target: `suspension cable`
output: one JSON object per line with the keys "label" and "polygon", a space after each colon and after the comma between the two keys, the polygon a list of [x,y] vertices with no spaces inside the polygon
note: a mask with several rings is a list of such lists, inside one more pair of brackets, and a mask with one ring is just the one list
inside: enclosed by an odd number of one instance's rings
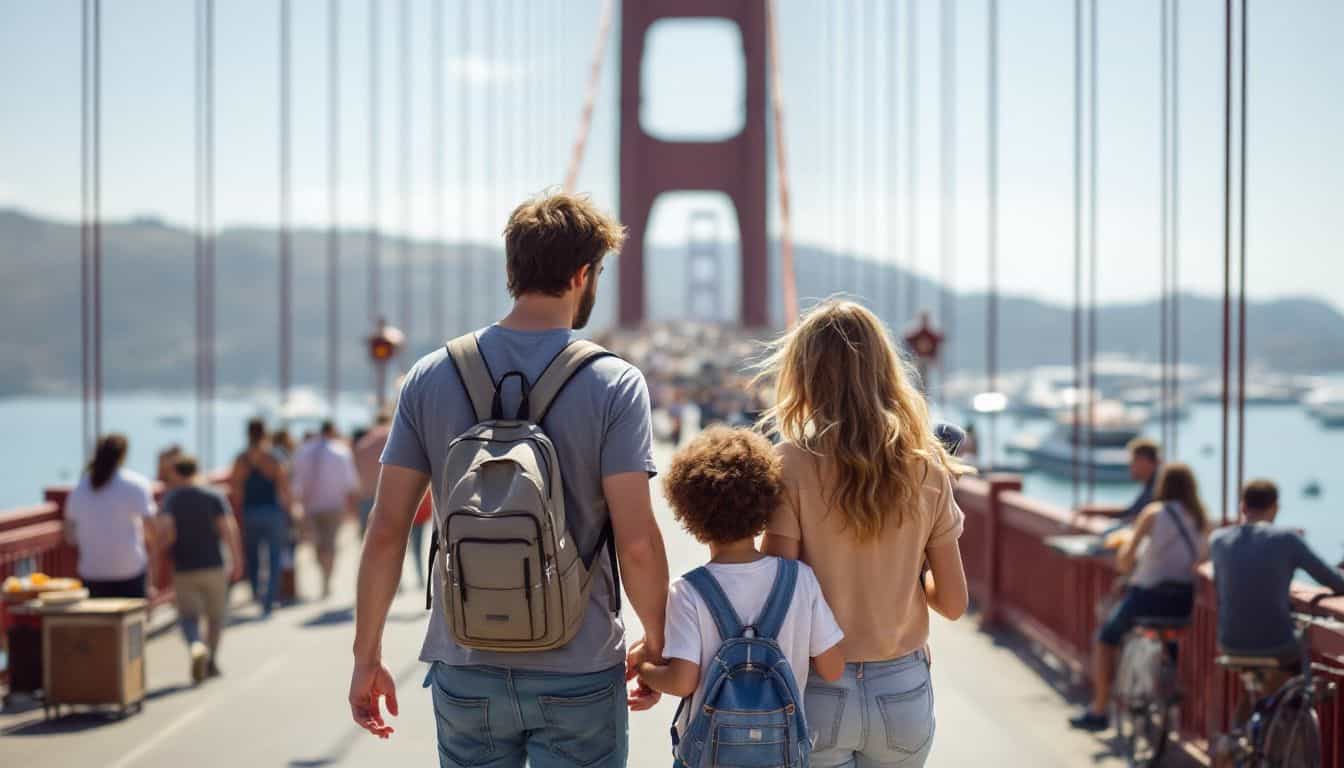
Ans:
{"label": "suspension cable", "polygon": [[886,229],[885,248],[886,256],[883,260],[883,273],[880,278],[881,296],[880,306],[889,323],[894,325],[899,317],[900,287],[898,282],[894,290],[889,290],[889,284],[900,268],[898,237],[900,231],[896,201],[899,172],[898,126],[899,114],[898,43],[899,21],[898,4],[886,4],[885,64],[884,69],[885,101],[885,172],[882,176],[885,207],[884,221]]}
{"label": "suspension cable", "polygon": [[571,191],[575,189],[582,166],[591,130],[592,117],[597,96],[600,88],[602,67],[611,31],[614,8],[614,0],[603,0],[589,71],[584,100],[570,162],[565,178],[565,189]]}
{"label": "suspension cable", "polygon": [[[1171,131],[1170,186],[1171,190],[1170,237],[1169,243],[1171,276],[1169,283],[1172,289],[1170,316],[1171,335],[1170,352],[1174,367],[1174,374],[1170,386],[1170,394],[1174,407],[1181,408],[1180,304],[1179,259],[1180,227],[1179,221],[1180,205],[1179,176],[1180,164],[1179,156],[1180,140],[1180,42],[1179,25],[1180,13],[1179,0],[1172,0],[1171,29]],[[1172,426],[1171,442],[1167,454],[1173,458],[1179,456],[1180,419],[1175,419]]]}
{"label": "suspension cable", "polygon": [[195,147],[196,207],[194,244],[196,297],[196,422],[197,452],[206,468],[213,465],[214,424],[213,392],[214,364],[214,300],[213,259],[214,243],[213,217],[213,0],[197,0],[195,7]]}
{"label": "suspension cable", "polygon": [[445,161],[444,145],[446,141],[444,136],[445,114],[443,74],[444,68],[444,0],[433,0],[431,7],[431,50],[430,63],[431,85],[431,139],[432,167],[431,214],[434,244],[430,268],[430,338],[441,338],[445,330],[443,285],[446,256],[446,238],[444,209]]}
{"label": "suspension cable", "polygon": [[956,341],[955,324],[957,298],[955,292],[956,224],[956,116],[956,0],[945,0],[940,6],[941,15],[940,26],[940,165],[941,199],[940,212],[941,284],[938,311],[945,339],[938,363],[939,378],[938,403],[944,405],[947,374],[955,366],[948,364]]}
{"label": "suspension cable", "polygon": [[[919,268],[919,110],[918,1],[909,0],[906,28],[906,85],[907,95],[906,114],[907,126],[906,130],[907,152],[906,196],[907,216],[906,228],[907,248],[907,293],[905,314],[913,318],[919,314]],[[997,29],[993,33],[993,44],[997,46]],[[991,13],[997,14],[997,8],[995,3],[991,8]],[[997,92],[993,97],[997,106]],[[997,61],[992,66],[997,69]]]}
{"label": "suspension cable", "polygon": [[328,283],[327,288],[327,397],[332,418],[339,416],[341,330],[340,289],[340,68],[340,0],[330,0],[328,16],[328,190],[329,225],[327,240]]}
{"label": "suspension cable", "polygon": [[1239,193],[1238,235],[1239,255],[1238,277],[1239,281],[1237,315],[1238,319],[1237,450],[1237,468],[1235,492],[1239,494],[1244,483],[1245,465],[1245,419],[1247,348],[1246,283],[1247,255],[1247,196],[1248,40],[1249,36],[1248,17],[1249,0],[1241,0],[1240,9],[1241,25],[1240,52],[1240,68]]}
{"label": "suspension cable", "polygon": [[381,246],[380,225],[381,203],[380,121],[381,103],[381,60],[380,5],[379,0],[369,0],[369,111],[368,115],[369,207],[367,270],[368,307],[370,324],[375,327],[382,320],[381,299]]}
{"label": "suspension cable", "polygon": [[[988,304],[986,316],[986,354],[989,392],[998,392],[998,206],[998,154],[999,84],[998,80],[999,34],[998,0],[989,0],[988,28],[987,115],[987,160],[988,204],[987,208]],[[990,414],[987,457],[992,468],[996,455],[996,414]]]}
{"label": "suspension cable", "polygon": [[459,283],[459,330],[465,332],[474,326],[477,276],[470,238],[470,226],[474,196],[471,192],[473,177],[473,154],[472,129],[475,117],[472,101],[469,69],[472,55],[471,0],[461,0],[458,37],[459,56],[463,69],[458,78],[459,114],[457,122],[462,135],[459,141],[459,198],[460,220],[458,229],[460,270]]}
{"label": "suspension cable", "polygon": [[101,0],[84,0],[81,13],[82,63],[81,153],[83,162],[81,172],[82,205],[81,270],[83,300],[81,304],[83,327],[81,335],[83,394],[83,452],[86,457],[91,455],[95,444],[102,431],[103,367],[102,362],[102,262],[101,185]]}
{"label": "suspension cable", "polygon": [[1098,316],[1097,305],[1098,283],[1098,239],[1097,234],[1098,190],[1098,113],[1099,109],[1098,68],[1098,27],[1097,0],[1090,0],[1089,37],[1089,74],[1090,108],[1088,114],[1088,187],[1088,236],[1089,240],[1088,293],[1087,391],[1086,440],[1088,501],[1094,500],[1096,477],[1095,447],[1097,387]]}
{"label": "suspension cable", "polygon": [[1083,0],[1074,0],[1074,97],[1073,136],[1073,304],[1072,319],[1073,383],[1075,395],[1072,405],[1072,420],[1071,455],[1073,475],[1073,507],[1078,509],[1082,500],[1082,461],[1079,451],[1082,438],[1083,355],[1082,342],[1083,318],[1083,168],[1082,164],[1083,142],[1083,115],[1085,108],[1083,88]]}
{"label": "suspension cable", "polygon": [[1228,522],[1228,492],[1230,449],[1230,408],[1231,280],[1231,201],[1232,117],[1232,0],[1225,0],[1224,39],[1224,198],[1223,223],[1224,235],[1222,331],[1221,430],[1222,434],[1220,519],[1223,526]]}
{"label": "suspension cable", "polygon": [[398,89],[399,103],[398,172],[399,222],[400,236],[398,241],[399,261],[399,309],[406,341],[399,352],[403,369],[409,369],[415,353],[412,277],[413,221],[412,190],[412,93],[413,79],[411,61],[411,9],[409,0],[401,0],[398,17]]}
{"label": "suspension cable", "polygon": [[776,0],[767,0],[766,15],[771,72],[771,88],[773,107],[778,189],[780,212],[781,266],[781,280],[783,292],[783,307],[786,326],[792,327],[799,317],[791,222],[789,171],[787,159],[787,147],[784,131],[785,125],[780,63],[778,28],[778,9]]}
{"label": "suspension cable", "polygon": [[837,246],[837,229],[835,220],[839,210],[836,171],[839,162],[837,116],[839,106],[836,59],[837,51],[837,24],[834,10],[828,3],[820,3],[820,7],[823,13],[825,90],[827,103],[823,113],[823,122],[825,165],[824,176],[826,202],[825,207],[825,234],[827,265],[827,294],[836,293],[841,283],[839,250]]}
{"label": "suspension cable", "polygon": [[289,399],[292,383],[292,259],[291,208],[292,193],[291,158],[291,0],[281,0],[280,7],[279,140],[279,239],[278,245],[279,265],[279,393],[282,405]]}
{"label": "suspension cable", "polygon": [[1169,218],[1170,210],[1169,187],[1169,34],[1168,30],[1169,0],[1160,0],[1160,72],[1159,76],[1160,102],[1160,213],[1159,218],[1160,240],[1160,292],[1159,303],[1160,331],[1159,418],[1162,446],[1168,446],[1170,442],[1171,402],[1169,396],[1169,320],[1168,316],[1169,238]]}

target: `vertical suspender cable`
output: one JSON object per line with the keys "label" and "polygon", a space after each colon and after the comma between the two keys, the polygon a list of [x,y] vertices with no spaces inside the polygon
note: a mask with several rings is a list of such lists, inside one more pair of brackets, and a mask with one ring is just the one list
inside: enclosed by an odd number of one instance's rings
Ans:
{"label": "vertical suspender cable", "polygon": [[103,355],[103,310],[102,277],[103,246],[101,210],[101,0],[94,0],[94,24],[92,32],[93,54],[92,70],[93,76],[92,111],[93,115],[92,158],[92,213],[93,343],[92,353],[94,362],[93,394],[94,398],[94,431],[96,436],[103,432],[103,388],[104,378]]}
{"label": "vertical suspender cable", "polygon": [[444,209],[445,161],[444,145],[446,140],[443,133],[445,124],[443,82],[444,60],[444,0],[433,0],[431,9],[431,124],[432,168],[433,177],[431,198],[434,246],[430,270],[430,325],[429,334],[432,339],[443,338],[445,328],[443,287],[446,256],[446,238]]}
{"label": "vertical suspender cable", "polygon": [[865,77],[862,40],[867,23],[863,16],[864,8],[862,0],[854,0],[849,27],[848,49],[852,52],[849,62],[852,131],[849,152],[849,182],[846,186],[853,196],[850,206],[854,221],[847,234],[851,261],[850,268],[852,291],[856,298],[862,300],[865,287],[863,281],[862,224],[865,211],[862,191],[860,187],[866,156],[864,147],[865,97],[864,81]]}
{"label": "vertical suspender cable", "polygon": [[82,324],[81,343],[82,349],[83,409],[82,414],[83,444],[80,448],[86,457],[91,455],[98,436],[102,433],[102,373],[101,218],[101,0],[84,0],[81,16],[82,35],[81,114],[81,154],[82,224],[81,231]]}
{"label": "vertical suspender cable", "polygon": [[462,134],[458,143],[459,199],[460,220],[458,230],[459,268],[459,331],[465,332],[474,326],[476,318],[473,311],[477,294],[475,266],[470,239],[470,226],[474,196],[472,192],[473,168],[472,136],[475,114],[472,108],[470,69],[472,53],[471,46],[471,0],[461,0],[461,17],[459,21],[458,54],[462,69],[458,77],[459,115],[456,122]]}
{"label": "vertical suspender cable", "polygon": [[1228,492],[1230,449],[1230,407],[1231,281],[1231,193],[1232,123],[1232,0],[1225,0],[1224,51],[1224,194],[1223,227],[1224,243],[1222,329],[1222,368],[1221,391],[1222,399],[1221,422],[1221,475],[1220,522],[1225,526],[1228,521]]}
{"label": "vertical suspender cable", "polygon": [[1088,327],[1087,354],[1088,377],[1087,386],[1086,441],[1088,500],[1093,500],[1095,489],[1095,467],[1094,452],[1096,425],[1097,378],[1096,361],[1098,346],[1098,323],[1097,300],[1099,258],[1097,229],[1098,195],[1098,114],[1099,110],[1098,67],[1098,20],[1096,0],[1090,0],[1089,37],[1089,74],[1090,108],[1088,114],[1088,230],[1089,246],[1087,314]]}
{"label": "vertical suspender cable", "polygon": [[330,0],[328,14],[328,192],[329,224],[327,238],[327,342],[327,391],[328,407],[333,418],[339,415],[341,318],[340,305],[340,92],[340,0]]}
{"label": "vertical suspender cable", "polygon": [[411,164],[412,144],[412,127],[411,10],[409,0],[401,0],[398,19],[399,105],[399,167],[398,172],[400,207],[399,274],[399,302],[406,342],[400,351],[403,368],[409,368],[415,352],[412,282],[412,168]]}
{"label": "vertical suspender cable", "polygon": [[203,162],[204,187],[203,194],[203,218],[205,235],[203,243],[204,335],[205,410],[204,415],[205,436],[200,457],[206,467],[214,466],[216,422],[215,406],[216,358],[216,313],[215,258],[216,247],[215,208],[214,93],[214,0],[205,0],[204,31],[204,61],[203,106],[204,114],[203,137],[204,141]]}
{"label": "vertical suspender cable", "polygon": [[1073,382],[1075,396],[1072,406],[1072,422],[1071,453],[1073,476],[1073,507],[1078,508],[1082,500],[1082,464],[1079,453],[1082,437],[1082,401],[1080,395],[1083,391],[1083,351],[1082,347],[1083,289],[1083,209],[1082,202],[1083,180],[1082,154],[1083,150],[1083,114],[1085,107],[1083,96],[1083,0],[1074,0],[1074,90],[1073,141],[1073,302],[1072,320]]}
{"label": "vertical suspender cable", "polygon": [[1247,128],[1248,104],[1248,10],[1249,0],[1241,0],[1240,78],[1239,185],[1239,206],[1238,223],[1239,227],[1238,306],[1237,312],[1238,322],[1237,449],[1237,467],[1235,493],[1239,494],[1244,482],[1245,462],[1245,404],[1247,349],[1246,283],[1247,257],[1247,152],[1248,137]]}
{"label": "vertical suspender cable", "polygon": [[948,364],[957,339],[955,332],[956,301],[954,268],[956,252],[956,128],[956,0],[945,0],[941,3],[940,80],[940,147],[941,179],[940,212],[941,286],[938,309],[945,340],[938,363],[939,373],[939,404],[945,401],[946,377],[953,365]]}
{"label": "vertical suspender cable", "polygon": [[81,454],[86,461],[91,455],[96,434],[93,430],[91,410],[92,406],[91,322],[92,318],[91,303],[90,190],[91,186],[90,163],[91,152],[90,131],[90,95],[91,91],[90,72],[90,33],[91,19],[90,0],[83,0],[81,7],[81,79],[80,142],[81,164],[80,172],[81,200],[80,240],[81,314]]}
{"label": "vertical suspender cable", "polygon": [[379,227],[381,209],[380,114],[381,108],[380,79],[381,60],[380,5],[379,0],[369,0],[369,112],[368,116],[369,212],[367,279],[369,322],[374,326],[382,320],[381,297],[381,238]]}
{"label": "vertical suspender cable", "polygon": [[[908,256],[906,281],[907,293],[905,313],[911,317],[916,316],[920,310],[918,265],[919,261],[919,178],[919,142],[918,133],[919,123],[918,30],[917,0],[909,0],[906,27],[906,55],[907,59],[906,80],[907,101],[906,106],[907,175],[906,180],[907,189],[906,196],[907,216],[906,231]],[[994,31],[994,44],[997,45],[997,31]],[[997,7],[991,7],[991,13],[997,14]],[[997,67],[997,61],[992,66]]]}
{"label": "vertical suspender cable", "polygon": [[768,0],[766,6],[770,63],[771,90],[774,119],[774,138],[777,168],[777,181],[780,207],[781,277],[785,325],[791,327],[798,319],[798,306],[791,221],[789,173],[786,138],[784,132],[784,108],[782,88],[778,31],[777,0]]}
{"label": "vertical suspender cable", "polygon": [[493,313],[496,306],[496,294],[499,289],[494,277],[496,259],[495,254],[496,210],[496,192],[499,182],[495,151],[496,135],[494,77],[498,64],[495,57],[495,36],[494,9],[496,0],[485,0],[482,4],[482,32],[483,48],[482,57],[486,75],[483,79],[482,86],[484,128],[482,134],[482,197],[485,213],[480,219],[487,226],[484,253],[484,275],[487,285],[481,294],[485,301],[484,308],[487,314]]}
{"label": "vertical suspender cable", "polygon": [[872,115],[867,122],[869,133],[867,140],[869,162],[864,165],[868,178],[863,188],[865,206],[871,206],[872,210],[867,216],[868,234],[868,259],[865,270],[865,285],[873,292],[872,309],[881,317],[885,314],[883,282],[880,278],[885,270],[885,262],[880,231],[884,218],[881,214],[882,207],[878,201],[880,168],[878,163],[880,150],[879,116],[881,101],[877,83],[880,70],[877,45],[879,33],[879,2],[871,0],[867,13],[868,21],[865,32],[865,68],[868,85],[866,99],[872,110]]}
{"label": "vertical suspender cable", "polygon": [[1169,239],[1169,106],[1168,102],[1169,82],[1169,49],[1168,30],[1169,0],[1160,0],[1160,70],[1159,81],[1160,95],[1160,196],[1161,208],[1159,218],[1160,240],[1160,291],[1159,298],[1160,336],[1159,419],[1161,430],[1161,442],[1164,447],[1170,445],[1171,404],[1169,396],[1169,320],[1168,315]]}
{"label": "vertical suspender cable", "polygon": [[824,56],[826,107],[823,111],[823,126],[825,163],[824,180],[826,201],[823,207],[825,214],[825,255],[828,260],[827,279],[827,293],[835,293],[840,285],[839,268],[839,253],[835,220],[839,210],[836,171],[838,164],[838,146],[837,114],[839,106],[836,63],[837,45],[837,25],[834,8],[827,3],[822,3],[824,38],[823,50]]}
{"label": "vertical suspender cable", "polygon": [[196,450],[199,456],[205,446],[204,405],[205,376],[204,367],[205,335],[204,323],[203,214],[203,95],[202,91],[203,73],[203,0],[196,0],[194,8],[194,39],[193,43],[194,63],[193,107],[194,191],[193,268],[195,319],[195,412]]}
{"label": "vertical suspender cable", "polygon": [[288,400],[292,383],[292,283],[291,184],[291,0],[281,0],[280,7],[279,157],[279,238],[278,242],[279,264],[279,391],[281,404]]}
{"label": "vertical suspender cable", "polygon": [[[1175,408],[1181,408],[1180,303],[1179,260],[1180,226],[1179,222],[1180,204],[1179,179],[1180,163],[1179,158],[1180,136],[1180,72],[1179,65],[1180,42],[1179,27],[1180,11],[1179,0],[1172,0],[1172,8],[1170,32],[1171,42],[1171,141],[1170,176],[1170,234],[1169,238],[1171,303],[1169,316],[1171,337],[1170,351],[1173,367],[1173,376],[1170,386],[1170,397]],[[1178,418],[1173,420],[1167,455],[1174,458],[1179,455],[1180,422]]]}
{"label": "vertical suspender cable", "polygon": [[[989,392],[997,392],[998,384],[998,140],[999,87],[998,78],[999,37],[998,0],[989,0],[988,30],[987,113],[987,172],[988,192],[987,221],[988,303],[986,317],[986,355]],[[991,467],[997,457],[996,431],[996,414],[990,414],[987,457]]]}
{"label": "vertical suspender cable", "polygon": [[882,298],[879,307],[890,324],[896,324],[899,317],[900,293],[901,284],[897,282],[892,291],[887,291],[893,275],[899,280],[900,265],[898,239],[899,233],[899,215],[896,204],[900,154],[898,146],[899,97],[898,58],[900,47],[897,43],[899,27],[898,4],[887,4],[884,80],[886,95],[885,147],[886,151],[886,171],[883,175],[884,187],[886,238],[885,246],[887,254],[881,278]]}

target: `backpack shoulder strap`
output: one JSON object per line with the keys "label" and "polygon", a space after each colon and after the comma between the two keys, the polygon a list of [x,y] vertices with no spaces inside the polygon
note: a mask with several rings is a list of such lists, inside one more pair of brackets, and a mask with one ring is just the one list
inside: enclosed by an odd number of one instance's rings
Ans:
{"label": "backpack shoulder strap", "polygon": [[720,585],[707,568],[702,566],[685,574],[683,578],[693,586],[706,603],[715,622],[722,640],[740,637],[743,632],[743,625],[727,596]]}
{"label": "backpack shoulder strap", "polygon": [[496,389],[487,365],[481,353],[474,333],[468,333],[449,341],[446,346],[450,358],[469,397],[478,423],[490,420],[492,405]]}
{"label": "backpack shoulder strap", "polygon": [[530,411],[530,420],[535,424],[540,424],[548,412],[555,399],[574,376],[597,359],[614,355],[594,342],[583,340],[574,340],[564,347],[548,365],[540,377],[531,388],[529,393]]}
{"label": "backpack shoulder strap", "polygon": [[780,558],[774,584],[755,626],[757,636],[773,640],[777,638],[787,613],[792,603],[798,575],[798,561]]}
{"label": "backpack shoulder strap", "polygon": [[1181,514],[1177,512],[1174,506],[1168,503],[1163,505],[1163,509],[1170,517],[1173,525],[1175,526],[1194,562],[1199,562],[1199,551],[1186,527],[1185,523],[1181,519]]}

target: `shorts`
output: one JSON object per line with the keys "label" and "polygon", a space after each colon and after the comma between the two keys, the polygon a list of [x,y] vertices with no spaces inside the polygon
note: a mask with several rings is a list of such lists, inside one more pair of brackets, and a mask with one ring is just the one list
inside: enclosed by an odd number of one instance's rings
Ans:
{"label": "shorts", "polygon": [[326,510],[315,510],[307,515],[307,521],[318,553],[330,553],[335,551],[337,537],[343,518],[343,511],[339,509],[330,509]]}
{"label": "shorts", "polygon": [[228,614],[228,579],[224,567],[219,567],[177,572],[174,577],[175,597],[176,606],[179,614],[185,617],[204,617],[214,626],[223,626]]}
{"label": "shorts", "polygon": [[1102,644],[1118,647],[1123,643],[1126,635],[1138,624],[1140,619],[1149,617],[1174,618],[1189,618],[1193,610],[1194,594],[1192,584],[1169,583],[1151,587],[1128,587],[1099,631],[1098,639]]}

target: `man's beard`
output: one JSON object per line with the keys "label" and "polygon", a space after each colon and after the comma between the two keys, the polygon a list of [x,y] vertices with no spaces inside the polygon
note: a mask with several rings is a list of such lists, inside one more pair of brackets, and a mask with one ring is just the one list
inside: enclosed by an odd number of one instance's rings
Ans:
{"label": "man's beard", "polygon": [[596,302],[597,281],[595,276],[590,276],[575,312],[571,327],[575,330],[584,329],[588,323]]}

